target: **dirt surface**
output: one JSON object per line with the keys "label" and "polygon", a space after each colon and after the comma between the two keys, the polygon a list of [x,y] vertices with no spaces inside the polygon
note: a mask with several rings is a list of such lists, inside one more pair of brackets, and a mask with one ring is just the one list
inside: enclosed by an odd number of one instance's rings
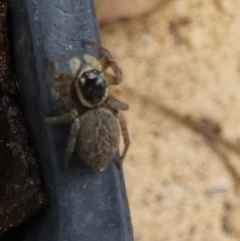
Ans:
{"label": "dirt surface", "polygon": [[[240,0],[177,0],[172,1],[147,16],[111,23],[101,28],[102,44],[111,51],[124,73],[124,82],[121,87],[113,87],[117,97],[130,104],[130,110],[124,114],[128,121],[132,142],[131,147],[124,164],[124,169],[136,241],[236,241],[240,239],[239,177],[240,173],[240,156],[236,146],[233,152],[226,143],[218,144],[218,140],[206,139],[200,132],[196,132],[187,124],[182,123],[180,118],[199,118],[204,119],[205,123],[212,123],[218,127],[218,136],[221,128],[222,138],[239,147],[240,139],[240,42]],[[169,112],[169,108],[174,111],[174,115]],[[139,92],[145,96],[140,97]],[[210,127],[209,132],[214,129]]]}
{"label": "dirt surface", "polygon": [[98,20],[99,23],[102,24],[110,22],[115,20],[132,17],[138,17],[142,15],[150,12],[161,4],[163,4],[170,0],[116,0],[94,0],[95,6],[97,11],[96,12]]}

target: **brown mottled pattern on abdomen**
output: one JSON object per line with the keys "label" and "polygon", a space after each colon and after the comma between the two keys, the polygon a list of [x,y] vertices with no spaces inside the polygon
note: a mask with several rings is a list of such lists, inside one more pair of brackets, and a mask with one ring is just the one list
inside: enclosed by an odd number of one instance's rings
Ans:
{"label": "brown mottled pattern on abdomen", "polygon": [[119,138],[120,136],[118,124],[115,118],[112,113],[108,110],[103,108],[97,108],[86,112],[81,118],[80,129],[77,142],[77,150],[82,159],[89,165],[94,169],[103,170],[111,161],[117,151],[119,144]]}

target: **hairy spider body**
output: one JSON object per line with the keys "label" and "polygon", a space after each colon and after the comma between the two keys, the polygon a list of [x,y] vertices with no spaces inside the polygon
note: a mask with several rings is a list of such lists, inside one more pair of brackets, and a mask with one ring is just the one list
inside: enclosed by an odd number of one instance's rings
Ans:
{"label": "hairy spider body", "polygon": [[102,108],[95,108],[88,111],[80,117],[80,126],[83,126],[79,133],[77,137],[76,146],[76,150],[81,158],[89,165],[94,169],[101,171],[105,169],[105,168],[110,162],[112,160],[118,149],[119,144],[120,134],[119,128],[115,117],[109,110]]}
{"label": "hairy spider body", "polygon": [[[90,45],[101,54],[101,58],[97,59],[90,55],[83,55],[83,62],[76,58],[72,58],[69,62],[72,74],[60,73],[54,61],[48,60],[50,71],[56,82],[51,91],[53,98],[60,103],[60,107],[63,113],[62,116],[46,118],[45,122],[52,124],[59,124],[71,121],[73,122],[71,128],[70,135],[67,147],[64,167],[68,168],[68,163],[73,152],[76,151],[85,162],[94,169],[101,171],[109,164],[118,150],[120,135],[119,126],[120,126],[124,142],[124,147],[119,166],[122,166],[122,162],[127,152],[130,143],[126,121],[120,110],[128,110],[128,105],[114,98],[109,89],[109,85],[116,84],[120,84],[122,80],[121,72],[110,53],[99,45],[93,42],[85,40],[84,43]],[[108,74],[105,70],[109,67],[113,69],[114,75]]]}

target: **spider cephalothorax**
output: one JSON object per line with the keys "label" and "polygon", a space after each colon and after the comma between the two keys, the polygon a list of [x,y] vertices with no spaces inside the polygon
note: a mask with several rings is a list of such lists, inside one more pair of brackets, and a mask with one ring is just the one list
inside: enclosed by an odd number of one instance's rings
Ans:
{"label": "spider cephalothorax", "polygon": [[84,58],[85,63],[81,65],[80,60],[75,58],[71,59],[70,64],[72,70],[72,74],[76,74],[73,81],[71,91],[73,96],[77,97],[83,106],[91,108],[101,105],[105,101],[108,96],[109,91],[107,82],[106,82],[104,73],[100,65],[98,66],[94,66],[94,62],[96,65],[96,60],[91,55],[85,55]]}
{"label": "spider cephalothorax", "polygon": [[[59,124],[71,121],[73,122],[71,127],[69,140],[66,152],[65,167],[67,167],[71,156],[74,151],[78,152],[79,156],[89,165],[94,169],[101,171],[109,164],[116,153],[118,149],[120,136],[119,125],[122,132],[124,142],[124,146],[119,165],[121,166],[130,144],[126,120],[120,110],[128,110],[128,105],[114,98],[109,89],[109,85],[116,84],[120,84],[122,80],[121,72],[110,53],[99,45],[90,41],[84,41],[84,43],[92,46],[100,55],[99,59],[87,54],[83,56],[82,62],[77,58],[73,58],[68,62],[71,69],[71,75],[59,72],[57,67],[54,61],[49,60],[50,71],[54,78],[56,83],[51,90],[53,98],[61,104],[62,115],[56,117],[46,118],[46,122],[52,124]],[[110,67],[113,71],[113,75],[105,71]]]}

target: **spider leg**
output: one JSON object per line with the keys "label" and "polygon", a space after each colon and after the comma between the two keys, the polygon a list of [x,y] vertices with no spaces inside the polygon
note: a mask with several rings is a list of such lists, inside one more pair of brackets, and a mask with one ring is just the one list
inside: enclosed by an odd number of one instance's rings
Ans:
{"label": "spider leg", "polygon": [[121,83],[117,80],[117,77],[111,74],[107,73],[105,73],[105,78],[108,84],[111,85],[117,85]]}
{"label": "spider leg", "polygon": [[125,103],[118,100],[111,95],[110,94],[108,98],[107,98],[106,102],[108,106],[109,107],[113,110],[120,110],[124,111],[129,109],[129,108],[128,104]]}
{"label": "spider leg", "polygon": [[55,62],[56,61],[50,60],[52,59],[47,59],[47,61],[48,69],[46,74],[45,81],[46,86],[48,89],[52,98],[56,100],[57,99],[59,98],[59,95],[56,90],[56,84],[52,79],[53,76],[55,80],[57,78],[58,78],[60,74],[57,66]]}
{"label": "spider leg", "polygon": [[[48,71],[45,79],[45,83],[53,99],[56,100],[60,99],[65,93],[68,89],[72,80],[72,77],[68,74],[64,73],[60,73],[57,65],[56,62],[50,59],[47,59]],[[52,78],[53,76],[54,80],[53,82]]]}
{"label": "spider leg", "polygon": [[123,152],[120,158],[119,167],[122,168],[123,161],[126,155],[130,145],[130,140],[128,131],[127,124],[126,120],[123,114],[119,112],[116,114],[115,115],[119,122],[122,133],[124,143],[124,147]]}
{"label": "spider leg", "polygon": [[73,123],[71,127],[69,141],[68,139],[68,144],[67,146],[65,159],[64,164],[64,169],[67,169],[68,167],[69,161],[72,154],[74,150],[78,133],[80,129],[80,118],[76,118]]}
{"label": "spider leg", "polygon": [[55,61],[50,59],[47,59],[47,64],[49,68],[49,70],[52,76],[56,79],[60,76],[59,68],[58,67]]}
{"label": "spider leg", "polygon": [[114,60],[112,56],[108,50],[104,48],[100,45],[94,42],[87,40],[83,40],[84,43],[91,46],[94,49],[100,53],[101,57],[102,58],[98,59],[99,62],[104,70],[106,70],[109,66],[113,71],[113,72],[115,75],[115,78],[113,78],[114,76],[113,76],[111,81],[109,84],[120,84],[122,81],[122,73],[120,69]]}
{"label": "spider leg", "polygon": [[73,120],[74,119],[78,116],[78,112],[75,110],[73,110],[69,113],[67,113],[60,116],[52,117],[46,117],[44,118],[44,122],[50,124],[61,124],[66,123]]}
{"label": "spider leg", "polygon": [[[106,54],[105,50],[103,53],[103,57],[102,57],[98,60],[99,62],[102,66],[103,70],[105,70],[109,67],[111,68],[115,76],[107,73],[105,74],[110,76],[107,78],[110,78],[111,75],[112,81],[108,84],[120,84],[122,81],[122,73],[120,69],[114,60],[114,59],[109,56],[105,55]],[[109,53],[107,50],[106,51]]]}
{"label": "spider leg", "polygon": [[101,46],[101,45],[95,42],[94,42],[86,39],[82,41],[83,43],[88,45],[90,46],[97,51],[102,55],[104,55],[108,57],[109,59],[113,59],[113,58],[109,51]]}

